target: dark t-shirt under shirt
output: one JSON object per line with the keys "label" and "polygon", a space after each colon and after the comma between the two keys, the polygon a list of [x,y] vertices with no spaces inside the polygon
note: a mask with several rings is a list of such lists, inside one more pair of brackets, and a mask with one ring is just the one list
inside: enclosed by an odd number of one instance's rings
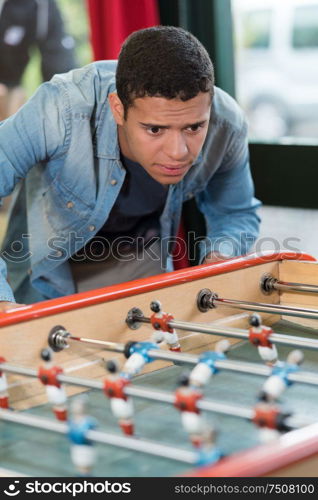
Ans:
{"label": "dark t-shirt under shirt", "polygon": [[119,194],[105,223],[95,236],[76,255],[84,255],[90,260],[102,260],[103,255],[107,254],[109,250],[109,246],[113,244],[115,248],[120,248],[120,252],[129,252],[139,244],[146,243],[153,237],[159,235],[160,231],[159,219],[164,207],[168,191],[168,187],[162,185],[151,177],[141,165],[122,156],[121,160],[126,170],[125,179]]}

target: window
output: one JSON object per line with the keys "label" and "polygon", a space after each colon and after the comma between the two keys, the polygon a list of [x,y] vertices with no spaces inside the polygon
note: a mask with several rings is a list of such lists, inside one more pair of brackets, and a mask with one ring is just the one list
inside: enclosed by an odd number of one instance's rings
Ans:
{"label": "window", "polygon": [[318,49],[318,6],[309,6],[305,7],[295,8],[294,18],[294,22],[292,38],[292,46],[296,49]]}
{"label": "window", "polygon": [[235,76],[236,98],[245,112],[249,122],[250,138],[254,140],[275,142],[287,137],[309,139],[316,142],[318,137],[318,93],[317,89],[318,71],[318,0],[232,0],[232,10],[234,30],[235,54]]}
{"label": "window", "polygon": [[243,37],[243,44],[244,48],[265,49],[269,47],[270,43],[270,26],[271,10],[262,10],[260,11],[252,11],[243,15],[242,23]]}

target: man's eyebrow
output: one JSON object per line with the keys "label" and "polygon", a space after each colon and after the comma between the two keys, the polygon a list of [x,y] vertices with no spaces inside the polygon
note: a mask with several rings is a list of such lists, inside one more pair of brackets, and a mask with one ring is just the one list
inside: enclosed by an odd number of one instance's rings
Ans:
{"label": "man's eyebrow", "polygon": [[184,126],[184,128],[188,128],[191,127],[204,125],[208,120],[204,119],[206,120],[203,120],[193,123],[188,124]]}
{"label": "man's eyebrow", "polygon": [[[139,122],[140,124],[141,125],[145,127],[150,128],[155,127],[153,128],[168,129],[172,127],[165,125],[161,125],[153,123],[149,123]],[[183,128],[185,129],[191,127],[204,125],[208,120],[204,120],[196,122],[187,124],[182,127]]]}
{"label": "man's eyebrow", "polygon": [[139,122],[140,124],[141,125],[148,128],[154,128],[152,127],[157,128],[166,129],[170,128],[169,126],[161,125],[153,123],[149,123]]}

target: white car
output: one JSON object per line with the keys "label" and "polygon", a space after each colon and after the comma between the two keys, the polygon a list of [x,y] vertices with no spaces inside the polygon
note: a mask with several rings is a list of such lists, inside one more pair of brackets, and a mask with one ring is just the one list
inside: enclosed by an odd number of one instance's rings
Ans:
{"label": "white car", "polygon": [[249,121],[251,137],[269,139],[289,135],[317,137],[318,133],[318,0],[232,0],[233,18],[235,28],[236,60],[236,98],[246,112]]}

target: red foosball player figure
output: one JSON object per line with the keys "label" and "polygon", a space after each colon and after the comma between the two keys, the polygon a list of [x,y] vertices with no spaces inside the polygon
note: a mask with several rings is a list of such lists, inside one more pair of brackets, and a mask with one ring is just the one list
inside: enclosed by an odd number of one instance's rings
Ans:
{"label": "red foosball player figure", "polygon": [[8,385],[6,375],[2,370],[1,372],[1,363],[5,363],[7,361],[2,357],[0,357],[0,408],[3,409],[9,409],[9,404]]}
{"label": "red foosball player figure", "polygon": [[162,311],[162,307],[160,301],[151,301],[150,307],[153,312],[150,318],[153,327],[155,331],[152,336],[152,341],[159,343],[164,342],[168,345],[170,350],[176,352],[180,352],[181,348],[176,330],[169,327],[168,322],[173,320],[173,316],[169,314]]}
{"label": "red foosball player figure", "polygon": [[66,405],[67,397],[64,388],[61,384],[58,379],[58,375],[63,373],[63,369],[57,366],[54,366],[52,362],[52,351],[49,349],[43,349],[41,352],[41,357],[44,362],[44,366],[40,366],[38,373],[38,377],[41,382],[45,385],[47,394],[48,400],[52,405],[52,407],[57,419],[61,421],[67,421],[67,416]]}
{"label": "red foosball player figure", "polygon": [[259,354],[261,358],[267,365],[272,366],[276,363],[278,359],[278,355],[277,350],[275,345],[270,342],[269,337],[273,332],[272,328],[262,325],[260,315],[255,313],[250,316],[249,322],[251,326],[249,330],[249,340],[252,344],[256,346]]}
{"label": "red foosball player figure", "polygon": [[174,403],[175,407],[181,411],[181,419],[183,427],[188,434],[192,443],[196,447],[200,447],[203,443],[203,437],[206,433],[207,425],[200,412],[197,403],[202,397],[202,392],[196,388],[189,386],[189,377],[187,374],[183,374],[179,379],[180,387],[175,392],[175,401]]}
{"label": "red foosball player figure", "polygon": [[133,402],[131,398],[127,397],[124,391],[125,387],[130,383],[130,379],[125,376],[124,374],[118,373],[118,364],[113,360],[108,360],[106,366],[110,374],[104,379],[104,393],[110,398],[110,402],[112,413],[116,417],[123,432],[127,435],[134,435],[134,426],[132,418],[134,413]]}
{"label": "red foosball player figure", "polygon": [[283,432],[287,432],[290,429],[286,423],[286,419],[290,417],[290,413],[282,412],[279,406],[271,401],[268,400],[266,394],[263,393],[261,400],[254,408],[253,423],[259,427],[259,436],[260,442],[265,443],[272,441],[280,437]]}

